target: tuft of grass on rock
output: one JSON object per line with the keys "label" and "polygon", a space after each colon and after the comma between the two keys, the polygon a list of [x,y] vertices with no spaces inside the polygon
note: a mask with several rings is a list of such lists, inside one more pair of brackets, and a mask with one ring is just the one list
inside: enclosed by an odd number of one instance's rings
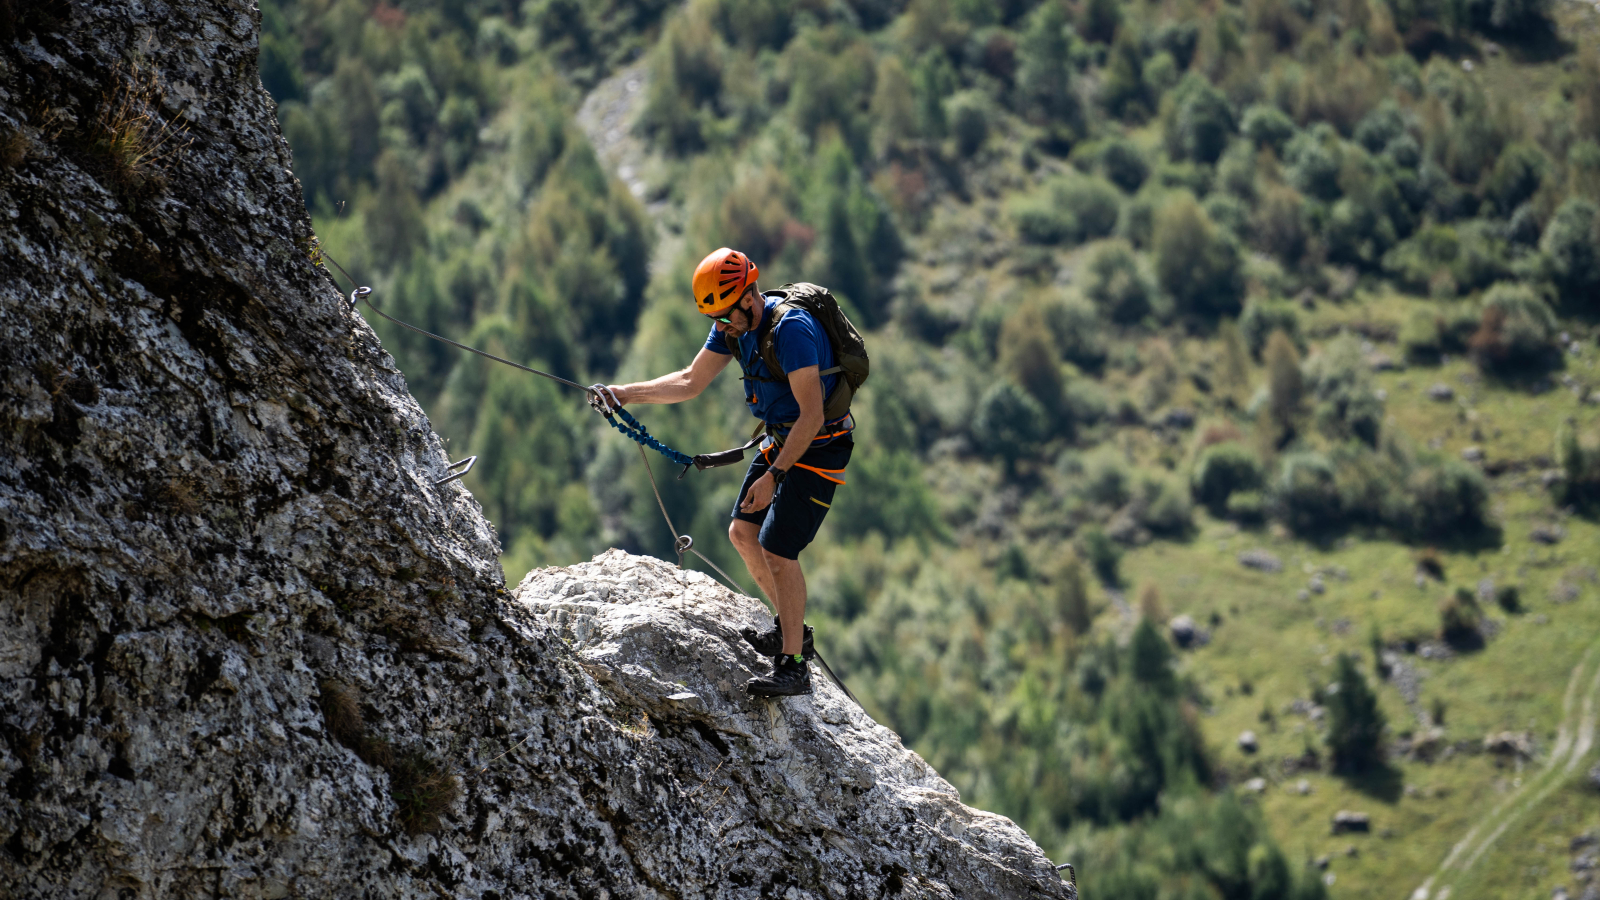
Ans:
{"label": "tuft of grass on rock", "polygon": [[154,71],[145,68],[136,60],[125,68],[120,65],[110,80],[111,86],[103,96],[94,125],[95,131],[90,147],[104,158],[114,179],[125,186],[140,186],[158,178],[179,159],[189,143],[186,126],[160,116],[164,95]]}
{"label": "tuft of grass on rock", "polygon": [[390,777],[390,793],[397,806],[397,820],[403,831],[412,836],[438,831],[441,816],[460,795],[459,782],[443,763],[418,745],[399,751],[388,738],[368,734],[361,710],[360,694],[356,689],[340,681],[329,679],[321,683],[319,701],[329,735],[352,751],[365,763],[384,770]]}
{"label": "tuft of grass on rock", "polygon": [[354,688],[334,680],[324,680],[320,687],[320,704],[328,734],[341,744],[362,755],[361,744],[364,739],[365,725],[361,711],[359,694]]}
{"label": "tuft of grass on rock", "polygon": [[388,769],[391,778],[390,791],[398,807],[398,819],[405,832],[413,836],[438,831],[440,817],[458,798],[460,790],[457,778],[447,771],[440,762],[418,747],[396,755]]}

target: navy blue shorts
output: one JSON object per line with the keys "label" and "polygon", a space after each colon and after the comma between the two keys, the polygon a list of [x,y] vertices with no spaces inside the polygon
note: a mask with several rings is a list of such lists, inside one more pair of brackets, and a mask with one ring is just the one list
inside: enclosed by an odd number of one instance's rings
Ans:
{"label": "navy blue shorts", "polygon": [[844,481],[844,473],[853,449],[853,441],[846,437],[807,451],[789,471],[768,508],[748,513],[738,510],[750,486],[766,472],[778,453],[777,448],[758,454],[749,467],[732,512],[732,518],[761,525],[759,544],[770,553],[792,560],[812,541],[830,508],[836,487]]}

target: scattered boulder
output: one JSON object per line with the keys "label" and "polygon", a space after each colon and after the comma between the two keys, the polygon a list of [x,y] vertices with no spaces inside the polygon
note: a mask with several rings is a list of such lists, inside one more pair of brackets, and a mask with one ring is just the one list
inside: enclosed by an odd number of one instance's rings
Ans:
{"label": "scattered boulder", "polygon": [[1431,762],[1437,758],[1445,747],[1445,730],[1438,726],[1432,726],[1421,730],[1412,737],[1407,754],[1410,758],[1425,762]]}
{"label": "scattered boulder", "polygon": [[1400,366],[1391,355],[1381,352],[1371,354],[1367,358],[1367,362],[1371,369],[1376,372],[1381,372],[1401,369]]}
{"label": "scattered boulder", "polygon": [[1565,529],[1560,525],[1554,523],[1535,525],[1530,531],[1530,539],[1536,542],[1548,545],[1553,545],[1562,541],[1565,536]]}
{"label": "scattered boulder", "polygon": [[1531,733],[1526,731],[1520,732],[1503,731],[1486,735],[1483,742],[1484,752],[1501,756],[1512,756],[1530,759],[1534,756],[1534,747]]}
{"label": "scattered boulder", "polygon": [[1251,730],[1245,730],[1239,736],[1237,740],[1238,746],[1244,753],[1253,754],[1259,750],[1259,744],[1256,734]]}
{"label": "scattered boulder", "polygon": [[1326,870],[1329,866],[1331,862],[1331,855],[1325,854],[1313,859],[1312,866],[1318,870]]}
{"label": "scattered boulder", "polygon": [[1449,385],[1442,382],[1436,382],[1427,389],[1426,393],[1429,398],[1441,402],[1447,402],[1454,399],[1455,394],[1453,388]]}
{"label": "scattered boulder", "polygon": [[1245,790],[1255,793],[1262,793],[1266,790],[1267,784],[1266,779],[1261,777],[1256,777],[1248,780],[1244,783]]}
{"label": "scattered boulder", "polygon": [[1346,810],[1339,810],[1332,818],[1332,833],[1336,835],[1347,833],[1370,833],[1370,816],[1365,813]]}
{"label": "scattered boulder", "polygon": [[1461,451],[1461,456],[1464,461],[1471,462],[1481,462],[1484,458],[1484,454],[1481,448],[1477,446],[1468,446]]}
{"label": "scattered boulder", "polygon": [[1269,573],[1276,573],[1282,571],[1283,565],[1279,557],[1264,549],[1256,548],[1239,553],[1237,557],[1239,563],[1247,568]]}
{"label": "scattered boulder", "polygon": [[1196,624],[1193,618],[1185,613],[1172,618],[1169,623],[1169,629],[1173,642],[1181,648],[1188,648],[1195,644],[1198,632]]}
{"label": "scattered boulder", "polygon": [[1320,595],[1324,593],[1326,589],[1325,583],[1320,574],[1312,577],[1308,585],[1309,591],[1314,594]]}
{"label": "scattered boulder", "polygon": [[1313,787],[1308,780],[1302,778],[1297,781],[1293,789],[1295,793],[1301,796],[1309,796],[1313,791]]}

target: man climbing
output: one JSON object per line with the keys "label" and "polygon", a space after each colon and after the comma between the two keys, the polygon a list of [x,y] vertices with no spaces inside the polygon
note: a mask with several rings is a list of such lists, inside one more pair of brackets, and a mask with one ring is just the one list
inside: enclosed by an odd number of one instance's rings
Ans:
{"label": "man climbing", "polygon": [[[842,374],[833,341],[817,315],[794,304],[798,296],[832,298],[815,285],[793,285],[791,290],[762,294],[757,285],[758,268],[741,252],[722,247],[701,261],[691,284],[698,310],[713,320],[707,340],[688,368],[648,381],[615,386],[595,385],[595,404],[674,403],[696,398],[733,358],[740,363],[748,407],[765,425],[766,437],[748,470],[734,508],[728,535],[756,581],[778,608],[773,630],[760,632],[744,628],[743,635],[763,655],[775,657],[772,673],[748,681],[746,691],[757,696],[784,696],[810,693],[811,628],[803,625],[808,590],[797,556],[814,538],[829,508],[853,449],[853,420],[847,409],[852,388],[841,390]],[[864,350],[859,358],[864,379]]]}

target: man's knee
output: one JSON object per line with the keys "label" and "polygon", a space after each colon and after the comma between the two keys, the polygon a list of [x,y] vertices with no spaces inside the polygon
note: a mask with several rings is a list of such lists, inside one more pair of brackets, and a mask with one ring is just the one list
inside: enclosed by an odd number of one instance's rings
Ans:
{"label": "man's knee", "polygon": [[758,543],[759,528],[756,524],[735,518],[730,524],[728,535],[731,542],[737,547],[752,548]]}

